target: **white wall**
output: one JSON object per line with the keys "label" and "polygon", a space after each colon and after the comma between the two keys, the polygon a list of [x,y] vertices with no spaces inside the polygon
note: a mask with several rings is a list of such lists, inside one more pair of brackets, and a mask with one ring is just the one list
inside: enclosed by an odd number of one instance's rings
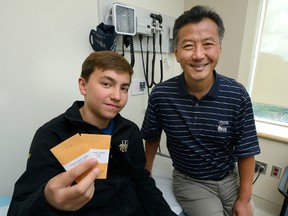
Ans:
{"label": "white wall", "polygon": [[245,18],[245,25],[243,37],[243,41],[242,45],[240,61],[239,66],[239,71],[237,79],[240,82],[248,89],[251,81],[251,75],[254,57],[254,51],[256,47],[256,41],[257,37],[258,25],[260,17],[261,9],[261,4],[262,0],[255,0],[253,1],[249,1],[247,6],[247,10]]}
{"label": "white wall", "polygon": [[253,192],[255,204],[262,207],[265,211],[269,212],[273,215],[279,215],[280,211],[284,198],[284,197],[278,190],[279,183],[280,179],[276,178],[270,176],[273,165],[282,168],[282,173],[288,164],[287,157],[288,148],[288,144],[274,140],[267,139],[260,137],[259,139],[261,150],[261,154],[256,156],[256,160],[263,162],[267,164],[267,170],[265,175],[260,175],[253,188]]}
{"label": "white wall", "polygon": [[[93,51],[89,44],[88,37],[90,30],[99,24],[98,15],[97,0],[89,0],[82,1],[74,0],[58,0],[43,1],[33,0],[21,1],[13,0],[5,1],[1,0],[0,15],[0,78],[1,82],[0,91],[0,109],[1,113],[0,120],[0,144],[1,148],[0,155],[0,196],[11,196],[13,189],[14,183],[25,169],[26,161],[30,144],[36,129],[53,117],[64,112],[74,101],[82,98],[78,90],[77,80],[80,74],[82,61]],[[177,17],[183,10],[184,1],[174,0],[162,0],[130,1],[121,1],[142,7]],[[131,96],[126,107],[123,111],[123,115],[133,120],[140,126],[143,118],[147,95]],[[164,66],[165,72],[165,79],[175,73],[179,74],[180,70],[172,55],[167,56],[170,68],[166,62]],[[134,78],[143,78],[139,55],[137,53]]]}

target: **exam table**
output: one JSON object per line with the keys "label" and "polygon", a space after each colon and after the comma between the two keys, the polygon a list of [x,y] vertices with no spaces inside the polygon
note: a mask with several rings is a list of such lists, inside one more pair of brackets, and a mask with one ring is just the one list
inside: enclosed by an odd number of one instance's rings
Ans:
{"label": "exam table", "polygon": [[172,161],[170,157],[162,153],[158,152],[155,157],[152,170],[152,176],[156,182],[156,186],[161,190],[165,199],[173,211],[179,216],[185,216],[182,209],[176,199],[173,191],[172,180],[172,176],[173,170]]}
{"label": "exam table", "polygon": [[7,216],[7,213],[8,209],[11,199],[10,197],[2,196],[0,198],[0,216]]}

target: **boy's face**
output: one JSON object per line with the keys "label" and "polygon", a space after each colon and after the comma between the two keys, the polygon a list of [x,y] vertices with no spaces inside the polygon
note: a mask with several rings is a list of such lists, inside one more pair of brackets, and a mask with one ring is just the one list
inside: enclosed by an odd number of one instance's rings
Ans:
{"label": "boy's face", "polygon": [[105,70],[103,71],[96,69],[90,76],[88,81],[85,81],[81,76],[79,79],[79,86],[81,94],[84,96],[85,102],[83,107],[81,111],[82,116],[84,120],[100,128],[104,128],[108,126],[109,121],[115,117],[123,108],[126,104],[128,99],[128,90],[130,85],[131,77],[128,72],[117,72],[113,70]]}

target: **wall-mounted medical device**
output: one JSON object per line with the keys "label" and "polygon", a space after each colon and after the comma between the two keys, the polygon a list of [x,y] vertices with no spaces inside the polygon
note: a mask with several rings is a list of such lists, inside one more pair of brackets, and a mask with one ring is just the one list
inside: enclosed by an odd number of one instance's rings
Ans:
{"label": "wall-mounted medical device", "polygon": [[[114,0],[98,0],[99,14],[99,19],[106,24],[115,26],[116,38],[116,52],[120,51],[122,56],[125,56],[129,47],[130,59],[130,64],[133,68],[135,61],[135,52],[140,52],[144,76],[147,86],[148,96],[149,94],[149,88],[163,81],[163,70],[164,60],[162,54],[167,53],[173,53],[173,42],[172,29],[174,24],[175,18],[162,14],[156,13],[146,9],[134,6],[126,5],[120,2],[114,2]],[[145,49],[143,49],[143,43],[147,43],[146,44]]]}
{"label": "wall-mounted medical device", "polygon": [[136,33],[136,13],[134,8],[129,6],[123,5],[116,3],[115,2],[112,6],[112,22],[115,27],[115,30],[117,34],[128,35],[135,35]]}
{"label": "wall-mounted medical device", "polygon": [[[158,15],[160,13],[154,11],[132,5],[127,5],[123,3],[116,0],[98,0],[98,10],[99,22],[103,21],[106,24],[115,25],[117,35],[116,46],[116,51],[121,51],[123,42],[122,41],[122,35],[129,35],[133,36],[134,44],[134,49],[136,53],[141,51],[138,35],[148,36],[152,39],[149,41],[152,41],[153,33],[155,27],[153,27],[153,18],[149,16],[152,14]],[[156,22],[156,37],[157,41],[160,33],[162,34],[162,53],[173,53],[173,44],[172,31],[175,19],[176,18],[161,13],[163,21],[161,24],[161,30],[159,27],[160,22]],[[133,35],[132,30],[134,25],[127,24],[127,19],[130,20],[134,10],[134,16],[136,20],[134,23],[136,26],[136,33],[137,34]],[[149,44],[149,49],[153,50],[152,43]],[[117,15],[118,8],[123,13]],[[119,21],[118,25],[119,25],[117,29],[116,15]],[[161,51],[157,48],[157,54]],[[120,27],[122,23],[125,23],[124,26]],[[130,48],[125,48],[126,51]],[[126,29],[124,32],[123,28]],[[155,18],[159,17],[154,17]]]}

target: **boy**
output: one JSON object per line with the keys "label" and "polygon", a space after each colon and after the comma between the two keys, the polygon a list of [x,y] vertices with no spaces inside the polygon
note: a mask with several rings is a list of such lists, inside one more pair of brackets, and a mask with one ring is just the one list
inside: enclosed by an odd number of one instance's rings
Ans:
{"label": "boy", "polygon": [[[70,215],[93,216],[97,215],[114,216],[142,216],[147,215],[164,216],[175,215],[172,211],[155,185],[155,181],[149,176],[149,172],[144,169],[145,163],[145,157],[142,140],[139,129],[134,123],[122,117],[119,113],[126,104],[128,99],[128,91],[133,71],[128,62],[118,53],[111,51],[99,51],[89,55],[82,65],[82,73],[78,81],[80,92],[84,97],[84,101],[77,101],[64,113],[48,122],[38,129],[33,139],[30,149],[30,156],[28,160],[26,170],[16,183],[11,203],[8,212],[8,216]],[[81,174],[95,166],[97,161],[93,158],[66,172],[49,150],[77,133],[90,134],[106,134],[111,135],[111,143],[107,179],[95,179],[99,173],[99,169],[95,168],[90,171],[88,175],[76,184],[75,181]],[[120,145],[124,143],[127,148],[123,149]]]}

